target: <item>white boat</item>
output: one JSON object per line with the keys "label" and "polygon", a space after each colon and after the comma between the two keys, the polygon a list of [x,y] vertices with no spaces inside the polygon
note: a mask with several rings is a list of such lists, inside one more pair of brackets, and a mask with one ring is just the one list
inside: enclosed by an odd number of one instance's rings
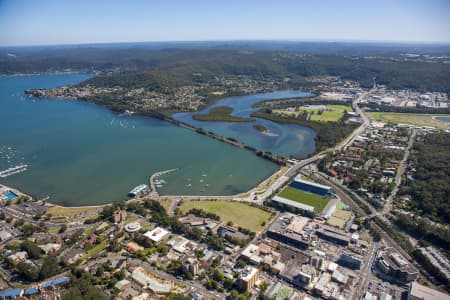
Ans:
{"label": "white boat", "polygon": [[149,190],[149,189],[148,185],[144,184],[141,184],[132,189],[128,194],[128,196],[133,197],[135,197],[140,194],[144,192]]}

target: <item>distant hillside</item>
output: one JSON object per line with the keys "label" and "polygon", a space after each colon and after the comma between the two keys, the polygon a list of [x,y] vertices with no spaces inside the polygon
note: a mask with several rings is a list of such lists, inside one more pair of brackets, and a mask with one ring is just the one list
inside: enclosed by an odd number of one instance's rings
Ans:
{"label": "distant hillside", "polygon": [[[239,43],[217,44],[204,42],[204,44],[186,43],[119,45],[97,45],[48,48],[49,47],[0,49],[0,74],[8,74],[65,71],[96,72],[113,75],[95,77],[89,81],[93,84],[103,86],[119,85],[129,87],[167,87],[184,85],[197,81],[207,80],[213,76],[230,74],[235,75],[267,76],[283,78],[287,77],[291,78],[291,84],[302,83],[302,77],[316,75],[336,75],[344,78],[358,81],[364,86],[370,86],[374,75],[380,84],[385,84],[393,88],[407,88],[411,89],[450,92],[450,64],[445,63],[445,57],[450,57],[449,48],[445,46],[418,47],[380,44],[322,43],[284,43],[279,44],[243,42]],[[443,53],[444,56],[422,56],[407,58],[403,55],[408,50],[415,51]],[[379,56],[370,55],[373,52]]]}

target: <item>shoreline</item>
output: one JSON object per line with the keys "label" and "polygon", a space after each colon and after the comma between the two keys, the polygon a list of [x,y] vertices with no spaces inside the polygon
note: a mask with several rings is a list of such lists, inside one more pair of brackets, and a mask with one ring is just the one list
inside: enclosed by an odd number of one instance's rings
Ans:
{"label": "shoreline", "polygon": [[[253,152],[256,155],[280,165],[286,164],[287,158],[282,156],[279,156],[267,151],[256,148],[234,139],[235,138],[228,138],[213,132],[207,131],[201,128],[189,124],[175,119],[168,115],[162,112],[154,110],[142,111],[144,110],[134,110],[132,115],[136,115],[155,118],[172,124],[187,129],[214,139],[227,144]],[[121,114],[126,114],[128,110],[116,109],[112,105],[97,103],[94,101],[90,101],[86,99],[77,99],[58,97],[57,100],[70,101],[76,100],[77,101],[81,101],[97,105],[104,107],[116,113]],[[41,89],[24,90],[24,94],[38,99],[48,99],[44,95],[33,93],[33,91],[37,91]],[[177,111],[181,113],[185,111]],[[212,103],[208,105],[214,104]]]}
{"label": "shoreline", "polygon": [[80,74],[93,74],[89,72],[71,71],[55,71],[53,72],[45,72],[27,73],[7,74],[0,74],[0,78],[4,77],[8,78],[9,77],[24,77],[29,76],[48,75],[61,75]]}
{"label": "shoreline", "polygon": [[[213,199],[217,197],[223,197],[238,198],[244,195],[248,195],[254,192],[260,192],[261,186],[270,181],[275,177],[279,176],[281,170],[284,170],[287,158],[275,155],[269,152],[255,148],[233,139],[222,136],[212,132],[207,132],[202,129],[177,120],[168,115],[158,111],[146,111],[139,110],[133,111],[133,115],[156,118],[174,125],[189,129],[198,133],[209,137],[233,146],[253,152],[254,154],[279,165],[279,167],[269,176],[247,191],[242,192],[238,194],[223,196],[219,195],[207,196]],[[108,203],[97,205],[67,206],[54,203],[50,200],[45,200],[49,205],[68,209],[81,208],[99,208],[109,206],[116,201],[112,201]],[[124,114],[128,112],[116,109],[110,105],[97,103],[86,99],[70,99],[61,97],[55,99],[62,100],[77,100],[102,106],[118,114]],[[6,77],[30,76],[43,75],[79,74],[81,72],[50,72],[48,73],[16,74],[14,75],[0,75]],[[44,96],[40,97],[32,94],[25,93],[25,94],[38,99],[48,99]],[[215,95],[219,100],[228,95]],[[273,136],[268,132],[261,132],[262,135]],[[134,198],[128,199],[125,198],[124,201],[136,200]],[[215,101],[210,103],[206,106],[212,105]],[[8,187],[15,190],[20,191],[19,189]],[[244,93],[242,96],[249,95]],[[35,199],[34,197],[30,196],[30,198]],[[205,195],[197,195],[203,197]]]}
{"label": "shoreline", "polygon": [[[280,166],[276,171],[260,182],[252,188],[246,191],[237,194],[229,195],[163,195],[159,195],[159,194],[155,197],[148,197],[150,194],[146,197],[151,199],[156,198],[155,200],[160,200],[167,199],[167,197],[183,197],[190,196],[202,198],[208,198],[213,200],[215,199],[222,200],[219,198],[227,198],[231,199],[236,198],[244,198],[249,196],[254,193],[261,193],[261,190],[264,190],[264,186],[268,185],[274,180],[282,176],[287,167],[285,166]],[[25,196],[32,200],[37,202],[41,202],[45,201],[45,204],[48,209],[53,208],[53,207],[68,210],[75,209],[100,209],[109,206],[113,205],[115,202],[119,202],[123,201],[127,202],[134,201],[138,201],[142,198],[130,198],[121,200],[113,201],[109,203],[94,205],[68,206],[60,205],[62,204],[52,203],[51,200],[37,199],[31,195],[24,193],[21,189],[13,187],[0,183],[0,188],[5,188],[12,191],[19,196]],[[156,173],[157,174],[161,172],[157,172],[150,175],[149,178],[153,177]],[[17,199],[7,200],[5,201],[13,201]]]}

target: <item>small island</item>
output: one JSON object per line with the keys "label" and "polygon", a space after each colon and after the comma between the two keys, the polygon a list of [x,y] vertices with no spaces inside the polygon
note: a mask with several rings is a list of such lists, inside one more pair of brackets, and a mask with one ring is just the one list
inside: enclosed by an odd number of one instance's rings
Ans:
{"label": "small island", "polygon": [[221,107],[216,107],[212,109],[206,114],[197,114],[193,115],[193,119],[195,120],[202,121],[216,121],[237,122],[252,122],[256,120],[253,118],[240,117],[236,116],[232,116],[231,113],[233,112],[233,108],[226,106],[219,106]]}
{"label": "small island", "polygon": [[260,124],[257,124],[253,125],[253,128],[260,132],[266,132],[269,130],[266,127]]}

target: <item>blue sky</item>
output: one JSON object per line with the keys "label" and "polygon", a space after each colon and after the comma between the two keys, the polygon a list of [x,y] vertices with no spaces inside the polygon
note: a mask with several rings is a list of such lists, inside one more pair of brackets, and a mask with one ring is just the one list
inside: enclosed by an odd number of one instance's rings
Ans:
{"label": "blue sky", "polygon": [[329,0],[311,1],[297,0],[182,0],[147,1],[133,0],[126,1],[106,0],[102,1],[92,0],[0,0],[0,46],[12,45],[65,44],[106,42],[217,40],[273,39],[306,40],[361,40],[450,42],[450,0]]}

